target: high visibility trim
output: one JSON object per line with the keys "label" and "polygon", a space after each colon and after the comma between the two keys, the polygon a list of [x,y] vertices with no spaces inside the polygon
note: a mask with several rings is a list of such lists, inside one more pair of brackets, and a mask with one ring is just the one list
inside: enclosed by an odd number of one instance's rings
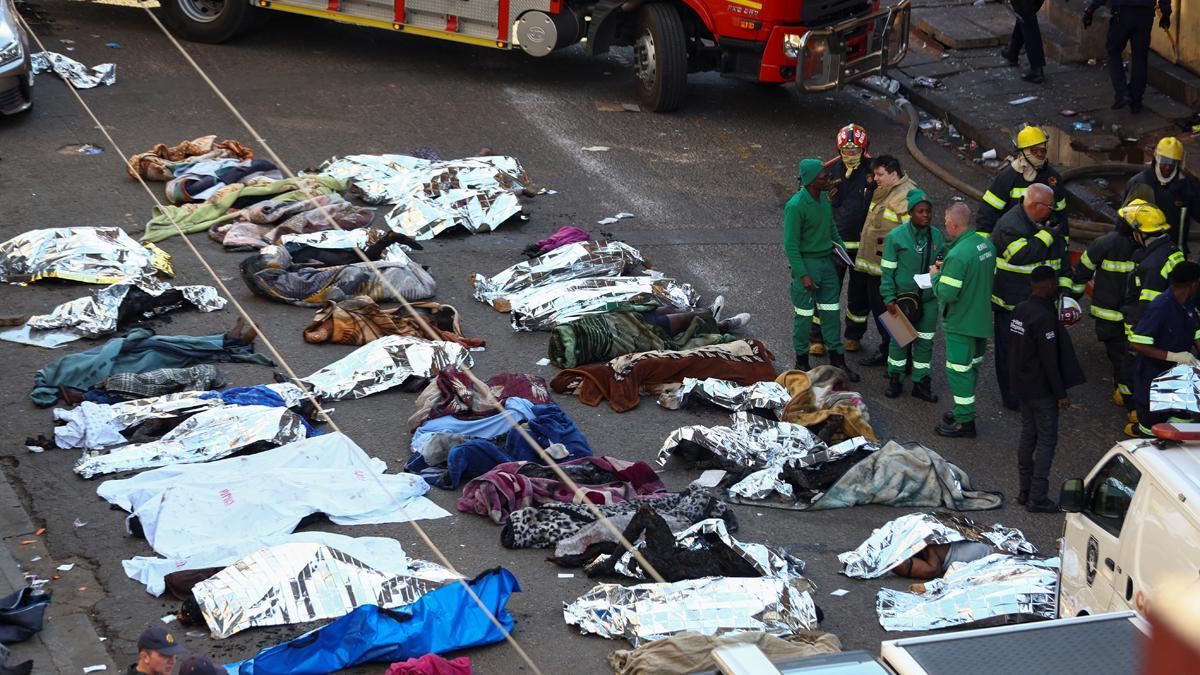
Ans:
{"label": "high visibility trim", "polygon": [[939,282],[950,286],[956,288],[961,288],[963,284],[961,280],[942,274],[939,278]]}
{"label": "high visibility trim", "polygon": [[1020,238],[1010,243],[1002,253],[1002,258],[1009,258],[1027,245],[1029,241],[1025,238]]}
{"label": "high visibility trim", "polygon": [[817,303],[816,306],[817,310],[824,312],[833,311],[839,311],[840,305],[836,303]]}
{"label": "high visibility trim", "polygon": [[1028,190],[1028,187],[1014,187],[1010,189],[1010,197],[1014,199],[1019,199],[1024,197]]}
{"label": "high visibility trim", "polygon": [[1143,289],[1138,296],[1140,301],[1148,302],[1152,301],[1160,295],[1161,295],[1161,291],[1156,291],[1149,289]]}
{"label": "high visibility trim", "polygon": [[907,364],[907,359],[893,359],[889,357],[887,360],[888,365],[900,368],[904,368]]}
{"label": "high visibility trim", "polygon": [[1153,345],[1154,341],[1153,337],[1141,335],[1135,333],[1131,333],[1128,338],[1129,342],[1136,344]]}
{"label": "high visibility trim", "polygon": [[1113,321],[1123,321],[1123,316],[1122,312],[1094,305],[1092,305],[1090,309],[1090,314],[1095,317],[1106,320]]}
{"label": "high visibility trim", "polygon": [[803,309],[798,307],[794,307],[795,315],[801,316],[812,317],[815,313],[813,309]]}
{"label": "high visibility trim", "polygon": [[1031,274],[1034,269],[1045,263],[1036,263],[1024,265],[1016,265],[1008,263],[1005,259],[998,259],[996,262],[996,269],[1019,274]]}
{"label": "high visibility trim", "polygon": [[866,260],[862,256],[856,259],[855,266],[856,270],[876,276],[882,276],[882,270],[878,265]]}
{"label": "high visibility trim", "polygon": [[867,315],[859,315],[846,311],[845,314],[846,319],[852,322],[857,323],[865,323],[867,320]]}
{"label": "high visibility trim", "polygon": [[1133,261],[1119,261],[1106,259],[1101,262],[1100,267],[1103,271],[1118,273],[1126,273],[1131,272],[1135,269],[1136,265]]}
{"label": "high visibility trim", "polygon": [[1055,205],[1054,210],[1058,211],[1062,211],[1066,209],[1067,205],[1067,200],[1064,198],[1057,201]]}
{"label": "high visibility trim", "polygon": [[900,215],[893,210],[889,208],[885,208],[881,214],[884,219],[899,223],[901,219]]}
{"label": "high visibility trim", "polygon": [[1200,340],[1200,330],[1196,330],[1194,334],[1194,340]]}
{"label": "high visibility trim", "polygon": [[914,371],[921,370],[931,370],[931,362],[921,362],[913,361],[912,365]]}
{"label": "high visibility trim", "polygon": [[1014,305],[1008,304],[1001,298],[995,295],[991,295],[991,299],[993,303],[1007,310],[1011,310],[1014,309]]}
{"label": "high visibility trim", "polygon": [[1177,264],[1184,261],[1184,257],[1182,253],[1177,250],[1169,255],[1160,273],[1164,279],[1167,279]]}
{"label": "high visibility trim", "polygon": [[1083,293],[1086,289],[1086,284],[1070,284],[1069,287],[1072,293],[1077,294]]}
{"label": "high visibility trim", "polygon": [[856,241],[845,241],[844,244],[844,248],[849,251],[850,250],[857,250],[860,246],[860,242]]}
{"label": "high visibility trim", "polygon": [[991,239],[991,233],[989,232],[977,232],[977,235],[978,234],[986,239]]}
{"label": "high visibility trim", "polygon": [[972,366],[976,366],[982,364],[983,360],[983,356],[979,356],[974,358],[971,363]]}
{"label": "high visibility trim", "polygon": [[996,209],[1003,210],[1006,204],[1005,200],[1002,199],[989,190],[984,193],[982,198],[984,202]]}
{"label": "high visibility trim", "polygon": [[972,364],[957,364],[947,361],[946,365],[947,369],[957,372],[969,372],[972,368]]}
{"label": "high visibility trim", "polygon": [[813,316],[813,323],[818,326],[820,326],[822,322],[821,323],[821,318],[819,314]]}
{"label": "high visibility trim", "polygon": [[931,332],[917,332],[917,338],[925,340],[931,340],[935,337],[935,333]]}
{"label": "high visibility trim", "polygon": [[[1094,272],[1097,266],[1091,260],[1089,256],[1087,250],[1081,255],[1080,262],[1083,266],[1089,270]],[[1109,261],[1102,261],[1102,265],[1103,263]]]}
{"label": "high visibility trim", "polygon": [[[1074,291],[1075,287],[1072,283],[1072,280],[1068,277],[1060,276],[1058,285],[1063,288],[1069,290]],[[1081,292],[1084,288],[1080,285],[1079,289]]]}
{"label": "high visibility trim", "polygon": [[1132,394],[1132,392],[1128,386],[1124,384],[1118,384],[1117,388],[1120,393],[1127,396]]}
{"label": "high visibility trim", "polygon": [[896,269],[898,266],[898,262],[886,259],[882,259],[880,264],[881,268],[886,269]]}
{"label": "high visibility trim", "polygon": [[1045,230],[1039,230],[1034,236],[1046,246],[1049,247],[1053,245],[1053,235],[1049,232]]}
{"label": "high visibility trim", "polygon": [[965,397],[953,396],[953,401],[955,405],[971,406],[975,404],[975,396]]}

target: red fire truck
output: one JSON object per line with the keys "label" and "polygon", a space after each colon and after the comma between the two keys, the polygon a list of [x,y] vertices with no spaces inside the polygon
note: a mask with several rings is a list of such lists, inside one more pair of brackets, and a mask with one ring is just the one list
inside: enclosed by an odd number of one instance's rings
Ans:
{"label": "red fire truck", "polygon": [[729,77],[769,83],[794,82],[802,92],[825,91],[871,75],[880,74],[899,63],[907,50],[911,0],[881,8],[878,0],[161,0],[165,19],[177,33],[190,40],[215,43],[229,40],[248,28],[265,10],[281,11],[499,49],[519,49],[536,58],[581,42],[589,54],[600,54],[615,46],[632,46],[639,97],[644,108],[659,112],[675,111],[683,102],[688,72],[715,71]]}

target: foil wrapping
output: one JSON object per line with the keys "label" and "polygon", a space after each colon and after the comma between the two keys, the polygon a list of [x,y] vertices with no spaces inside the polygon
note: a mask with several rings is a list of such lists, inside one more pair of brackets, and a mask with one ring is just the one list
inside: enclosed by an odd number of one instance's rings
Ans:
{"label": "foil wrapping", "polygon": [[101,284],[135,281],[151,277],[160,272],[171,275],[170,256],[157,247],[139,244],[119,227],[68,227],[28,231],[0,244],[0,281],[22,285],[45,278]]}
{"label": "foil wrapping", "polygon": [[760,631],[776,635],[789,635],[801,630],[812,630],[818,627],[816,609],[809,592],[813,588],[803,577],[786,580],[774,577],[754,578],[709,577],[670,583],[647,583],[626,587],[614,584],[600,584],[575,601],[564,605],[564,620],[582,631],[610,639],[625,638],[634,647],[684,631],[715,635],[735,632]]}
{"label": "foil wrapping", "polygon": [[381,155],[352,155],[334,159],[323,165],[321,172],[344,180],[368,203],[387,203],[395,205],[384,218],[390,228],[418,240],[432,239],[448,229],[459,227],[473,233],[491,232],[522,210],[517,195],[531,181],[516,158],[501,156],[476,157],[447,161],[432,161],[410,156],[385,154]]}
{"label": "foil wrapping", "polygon": [[[316,248],[329,249],[356,249],[365,250],[372,242],[370,228],[358,228],[349,230],[339,229],[333,229],[307,233],[284,234],[280,239],[280,244],[300,244]],[[379,261],[386,262],[410,262],[407,252],[412,249],[404,245],[399,243],[389,246],[380,256]]]}
{"label": "foil wrapping", "polygon": [[112,449],[106,454],[85,454],[74,466],[75,473],[85,478],[116,472],[140,470],[170,465],[205,462],[225,457],[252,444],[261,443],[279,446],[306,438],[306,430],[299,416],[285,408],[259,405],[239,406],[218,406],[202,411],[185,420],[157,441],[128,445]]}
{"label": "foil wrapping", "polygon": [[433,563],[405,559],[402,572],[378,570],[339,550],[315,543],[290,543],[259,550],[239,560],[193,588],[193,594],[214,639],[222,639],[253,627],[288,625],[342,617],[360,605],[373,604],[386,609],[413,603],[426,593],[459,578],[449,570]]}
{"label": "foil wrapping", "polygon": [[842,572],[849,577],[865,579],[882,577],[899,564],[931,545],[968,541],[980,542],[994,547],[997,551],[1014,555],[1031,555],[1037,552],[1036,547],[1026,539],[1021,531],[998,524],[986,528],[965,517],[946,512],[911,513],[893,520],[878,528],[855,550],[843,553],[838,556],[844,567]]}
{"label": "foil wrapping", "polygon": [[[789,555],[778,548],[756,543],[741,542],[730,535],[723,520],[715,518],[700,521],[681,531],[675,533],[676,547],[698,551],[707,547],[706,540],[712,537],[717,538],[750,564],[762,577],[774,577],[785,580],[800,576],[804,570],[804,562]],[[626,550],[614,566],[615,571],[628,577],[642,579],[646,578],[631,553]],[[639,550],[645,547],[644,539],[640,539],[635,545]]]}
{"label": "foil wrapping", "polygon": [[[133,282],[121,282],[96,290],[89,296],[75,299],[59,305],[47,314],[33,316],[26,323],[33,330],[71,329],[81,337],[94,338],[118,331],[119,310],[130,288],[135,285],[149,295],[157,296],[173,288],[169,283],[148,279],[143,279]],[[226,302],[214,287],[201,285],[173,287],[182,293],[185,300],[203,312],[217,311],[225,306]]]}
{"label": "foil wrapping", "polygon": [[1200,415],[1200,367],[1180,364],[1173,367],[1155,378],[1152,382],[1149,394],[1149,407],[1151,411],[1182,411]]}
{"label": "foil wrapping", "polygon": [[476,274],[473,278],[475,288],[474,297],[479,301],[491,304],[502,311],[508,311],[509,297],[546,284],[584,278],[611,277],[633,274],[645,264],[640,252],[636,249],[621,242],[607,242],[585,241],[562,246],[538,257],[511,266],[491,277]]}
{"label": "foil wrapping", "polygon": [[1057,581],[1060,562],[1058,557],[1047,559],[1016,557],[997,553],[966,564],[953,564],[942,578],[925,582],[923,594],[881,588],[877,596],[877,611],[881,626],[887,631],[927,631],[959,626],[986,620],[1017,615],[1055,619],[1057,612]]}
{"label": "foil wrapping", "polygon": [[77,89],[93,88],[99,85],[110,85],[116,82],[116,63],[103,63],[93,67],[89,67],[60,53],[45,51],[31,54],[31,64],[35,74],[52,70],[56,74]]}
{"label": "foil wrapping", "polygon": [[699,398],[735,412],[754,410],[766,410],[778,417],[791,399],[791,395],[786,388],[775,382],[757,382],[746,387],[730,381],[716,378],[699,379],[686,377],[678,388],[663,392],[658,399],[658,404],[662,407],[673,410],[682,408],[691,397]]}
{"label": "foil wrapping", "polygon": [[457,342],[433,341],[407,336],[389,335],[363,345],[346,356],[302,379],[317,398],[328,401],[360,398],[400,385],[410,377],[429,378],[445,367],[463,368],[473,366],[473,360],[468,350]]}
{"label": "foil wrapping", "polygon": [[624,303],[642,304],[651,303],[683,310],[693,309],[699,302],[699,296],[689,284],[680,284],[673,280],[651,276],[630,277],[585,278],[545,284],[509,297],[512,329],[519,331],[550,330],[560,324],[565,324],[588,315],[610,311],[613,305]]}

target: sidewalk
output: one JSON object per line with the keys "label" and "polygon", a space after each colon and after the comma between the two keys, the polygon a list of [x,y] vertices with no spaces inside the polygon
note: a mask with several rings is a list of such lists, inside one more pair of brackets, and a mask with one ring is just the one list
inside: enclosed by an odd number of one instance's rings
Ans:
{"label": "sidewalk", "polygon": [[26,573],[51,580],[42,587],[53,593],[42,631],[24,642],[8,645],[11,654],[8,660],[9,666],[33,659],[33,674],[81,675],[88,666],[105,666],[104,670],[91,671],[113,675],[119,672],[106,650],[89,617],[90,606],[104,594],[91,572],[77,563],[68,571],[60,571],[57,567],[79,562],[72,560],[56,560],[50,557],[43,537],[36,534],[38,528],[34,526],[8,480],[0,477],[0,556],[0,596],[7,595],[27,585]]}

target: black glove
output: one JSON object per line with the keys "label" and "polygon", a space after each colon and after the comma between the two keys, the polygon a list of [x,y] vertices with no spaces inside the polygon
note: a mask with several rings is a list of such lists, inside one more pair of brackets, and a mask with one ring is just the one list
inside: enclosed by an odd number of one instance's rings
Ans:
{"label": "black glove", "polygon": [[1086,30],[1088,28],[1092,25],[1093,19],[1093,12],[1089,9],[1084,12],[1082,19],[1083,26]]}
{"label": "black glove", "polygon": [[1170,15],[1163,15],[1160,20],[1159,27],[1165,30],[1169,30],[1171,25]]}

